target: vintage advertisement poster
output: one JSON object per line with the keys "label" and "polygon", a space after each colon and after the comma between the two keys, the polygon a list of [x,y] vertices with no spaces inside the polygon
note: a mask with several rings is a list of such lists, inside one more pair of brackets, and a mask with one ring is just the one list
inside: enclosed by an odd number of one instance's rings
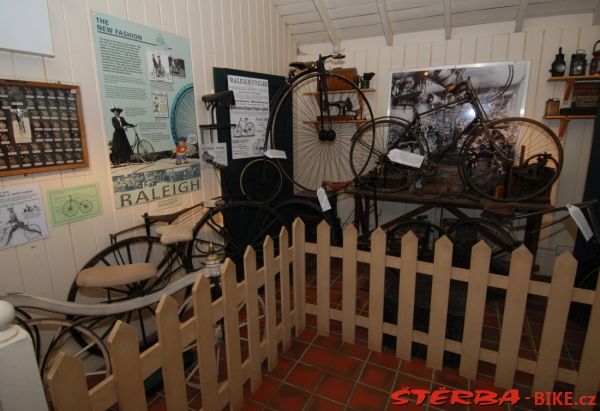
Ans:
{"label": "vintage advertisement poster", "polygon": [[241,76],[228,75],[228,89],[234,91],[235,105],[230,110],[230,121],[234,126],[232,130],[232,159],[241,159],[261,156],[264,150],[264,145],[269,115],[269,97],[268,80]]}
{"label": "vintage advertisement poster", "polygon": [[190,68],[191,60],[189,41],[185,38],[142,25],[99,13],[92,12],[97,65],[105,124],[107,132],[106,139],[110,156],[116,207],[120,208],[162,199],[191,191],[200,189],[200,168],[197,143],[197,125],[192,77]]}
{"label": "vintage advertisement poster", "polygon": [[102,213],[99,188],[98,183],[88,184],[60,189],[51,190],[47,191],[48,203],[50,209],[52,224],[54,226],[59,226],[101,215]]}
{"label": "vintage advertisement poster", "polygon": [[[452,96],[445,92],[449,86],[468,79],[476,91],[484,109],[490,119],[524,115],[525,101],[529,71],[529,61],[504,62],[435,67],[392,72],[388,115],[412,120],[415,108],[421,114],[447,102]],[[467,104],[455,106],[421,117],[421,125],[431,147],[442,141],[450,141],[455,134],[461,131],[475,116],[473,108]]]}
{"label": "vintage advertisement poster", "polygon": [[43,202],[39,186],[34,186],[20,187],[0,190],[0,250],[48,237],[48,232],[45,220]]}

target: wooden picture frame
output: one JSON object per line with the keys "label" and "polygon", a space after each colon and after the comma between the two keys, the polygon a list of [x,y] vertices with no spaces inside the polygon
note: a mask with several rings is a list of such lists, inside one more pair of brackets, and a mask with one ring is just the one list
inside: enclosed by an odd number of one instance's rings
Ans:
{"label": "wooden picture frame", "polygon": [[81,99],[80,86],[67,84],[0,79],[0,176],[23,175],[44,172],[89,167],[89,161]]}

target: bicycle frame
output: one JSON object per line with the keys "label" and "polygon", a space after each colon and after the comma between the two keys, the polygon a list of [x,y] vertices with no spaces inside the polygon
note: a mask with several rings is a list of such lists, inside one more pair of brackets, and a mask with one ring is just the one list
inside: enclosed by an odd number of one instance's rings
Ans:
{"label": "bicycle frame", "polygon": [[[454,133],[452,140],[442,151],[434,153],[436,154],[432,161],[437,162],[452,149],[456,147],[461,138],[469,134],[479,127],[481,127],[488,138],[491,137],[487,124],[489,119],[478,97],[469,80],[467,80],[455,86],[455,91],[451,90],[447,93],[464,93],[464,95],[457,97],[451,102],[443,104],[422,112],[417,112],[415,109],[413,114],[414,118],[409,123],[407,130],[409,130],[415,135],[422,135],[421,126],[421,118],[426,117],[435,113],[457,106],[465,104],[470,104],[475,112],[475,117],[464,127],[460,133]],[[428,143],[426,137],[423,140],[427,146],[428,153],[430,153]],[[400,143],[399,139],[396,144]]]}

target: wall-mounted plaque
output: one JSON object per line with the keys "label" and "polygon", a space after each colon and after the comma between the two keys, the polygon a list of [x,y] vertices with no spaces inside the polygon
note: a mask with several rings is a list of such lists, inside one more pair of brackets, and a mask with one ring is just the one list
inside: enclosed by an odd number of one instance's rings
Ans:
{"label": "wall-mounted plaque", "polygon": [[67,169],[89,167],[80,92],[79,86],[72,85],[0,79],[0,176],[16,175]]}

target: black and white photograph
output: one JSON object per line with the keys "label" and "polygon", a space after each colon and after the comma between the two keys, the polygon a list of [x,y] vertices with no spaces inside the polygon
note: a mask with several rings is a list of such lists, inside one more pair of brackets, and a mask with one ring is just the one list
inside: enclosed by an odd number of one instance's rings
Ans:
{"label": "black and white photograph", "polygon": [[152,91],[152,112],[155,118],[169,118],[168,103],[168,97],[166,92]]}
{"label": "black and white photograph", "polygon": [[16,143],[28,143],[32,141],[32,132],[29,117],[27,110],[19,108],[15,108],[10,110],[11,122],[13,132],[13,136]]}
{"label": "black and white photograph", "polygon": [[185,65],[185,61],[182,59],[169,56],[169,65],[170,71],[173,76],[184,77],[186,76]]}
{"label": "black and white photograph", "polygon": [[[469,79],[480,100],[485,111],[491,119],[513,116],[522,116],[524,113],[530,62],[524,61],[503,62],[436,67],[391,72],[389,115],[412,120],[415,108],[421,114],[447,102],[452,96],[447,91],[449,87]],[[436,139],[451,140],[454,133],[460,131],[475,117],[475,113],[470,105],[466,104],[451,107],[421,118],[421,124],[427,130],[436,130]]]}
{"label": "black and white photograph", "polygon": [[147,63],[149,80],[154,81],[158,81],[171,83],[173,82],[172,75],[170,71],[169,62],[169,57],[168,53],[160,50],[154,49],[146,49],[147,59]]}

